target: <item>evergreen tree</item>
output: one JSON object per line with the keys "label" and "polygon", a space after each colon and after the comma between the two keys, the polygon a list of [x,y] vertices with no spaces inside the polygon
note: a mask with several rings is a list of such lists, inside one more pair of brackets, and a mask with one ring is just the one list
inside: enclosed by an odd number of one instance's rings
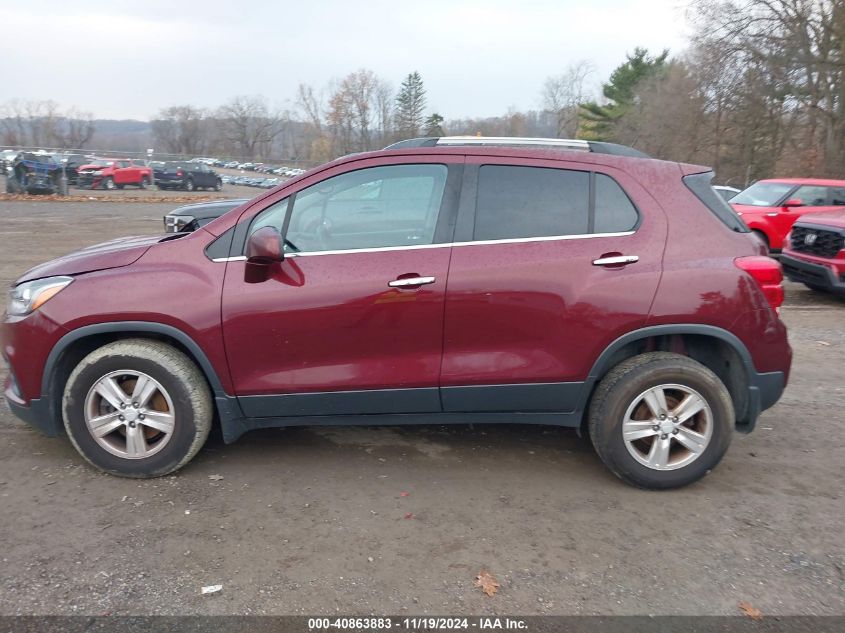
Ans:
{"label": "evergreen tree", "polygon": [[408,75],[402,83],[396,99],[396,128],[399,133],[406,138],[418,136],[423,123],[424,112],[426,104],[425,90],[422,79],[419,73],[415,71]]}
{"label": "evergreen tree", "polygon": [[581,137],[593,140],[612,140],[614,124],[634,102],[637,87],[644,80],[661,74],[667,67],[668,48],[656,57],[652,57],[646,49],[637,47],[633,54],[626,55],[627,60],[613,71],[607,83],[602,85],[602,94],[609,102],[603,105],[596,102],[589,102],[581,105]]}
{"label": "evergreen tree", "polygon": [[442,126],[444,119],[441,115],[434,113],[426,119],[423,128],[424,130],[423,135],[427,137],[435,137],[446,136]]}

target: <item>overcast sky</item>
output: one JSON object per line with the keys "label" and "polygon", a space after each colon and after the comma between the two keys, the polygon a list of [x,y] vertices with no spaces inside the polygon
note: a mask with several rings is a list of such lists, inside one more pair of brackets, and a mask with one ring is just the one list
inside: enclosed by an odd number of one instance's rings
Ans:
{"label": "overcast sky", "polygon": [[150,118],[162,107],[185,103],[215,108],[236,94],[262,94],[275,104],[292,106],[297,84],[304,81],[318,88],[358,68],[368,68],[397,87],[406,73],[420,71],[428,92],[428,109],[449,118],[499,115],[509,110],[538,108],[543,80],[581,59],[591,60],[596,70],[592,83],[597,87],[635,46],[681,52],[687,33],[683,0],[303,0],[291,1],[183,0],[104,0],[100,2],[1,3],[0,12],[0,44],[5,53],[0,103],[13,99],[53,99],[65,107],[76,106],[101,118]]}

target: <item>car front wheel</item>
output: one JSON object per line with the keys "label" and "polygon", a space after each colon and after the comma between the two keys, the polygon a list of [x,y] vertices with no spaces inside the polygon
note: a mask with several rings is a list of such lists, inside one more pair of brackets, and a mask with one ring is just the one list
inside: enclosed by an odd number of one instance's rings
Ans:
{"label": "car front wheel", "polygon": [[621,479],[638,487],[654,489],[676,488],[695,482],[717,465],[727,451],[735,422],[732,400],[725,386],[711,370],[688,357],[666,352],[652,352],[633,357],[614,367],[601,381],[592,399],[589,414],[590,437],[599,456],[608,468]]}
{"label": "car front wheel", "polygon": [[208,436],[212,419],[212,398],[204,377],[195,364],[180,351],[162,342],[143,339],[129,339],[108,344],[90,353],[74,369],[66,384],[62,406],[65,428],[73,444],[83,457],[97,468],[116,475],[139,478],[161,476],[181,468],[199,451]]}

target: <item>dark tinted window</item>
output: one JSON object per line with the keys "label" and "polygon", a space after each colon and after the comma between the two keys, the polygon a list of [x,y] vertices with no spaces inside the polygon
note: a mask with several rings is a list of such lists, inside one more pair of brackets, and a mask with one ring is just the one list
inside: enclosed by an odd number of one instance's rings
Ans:
{"label": "dark tinted window", "polygon": [[804,206],[823,206],[827,205],[827,196],[828,188],[823,186],[810,185],[801,186],[801,187],[790,196],[791,199],[797,199],[801,200]]}
{"label": "dark tinted window", "polygon": [[637,225],[638,215],[636,208],[617,182],[607,175],[601,174],[596,174],[595,187],[595,223],[593,232],[598,233],[624,232],[632,230]]}
{"label": "dark tinted window", "polygon": [[485,165],[479,169],[478,193],[474,235],[475,240],[485,240],[583,234],[588,232],[589,184],[589,173],[569,170],[514,166]]}
{"label": "dark tinted window", "polygon": [[845,187],[835,187],[830,189],[830,193],[831,205],[841,205],[845,206]]}
{"label": "dark tinted window", "polygon": [[[690,175],[683,177],[683,181],[687,188],[718,218],[729,228],[736,232],[749,232],[749,229],[732,208],[711,186],[711,181],[714,175],[713,171]],[[737,199],[733,198],[732,203]]]}

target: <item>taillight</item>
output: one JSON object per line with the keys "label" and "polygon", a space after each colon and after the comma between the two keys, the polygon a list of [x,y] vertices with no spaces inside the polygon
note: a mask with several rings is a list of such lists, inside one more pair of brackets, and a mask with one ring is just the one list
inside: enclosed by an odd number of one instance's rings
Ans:
{"label": "taillight", "polygon": [[780,263],[770,257],[762,256],[747,256],[734,259],[735,265],[740,269],[746,272],[755,280],[773,309],[778,313],[780,306],[784,303],[783,275]]}
{"label": "taillight", "polygon": [[179,170],[176,175],[181,177],[182,176],[184,175],[183,172],[184,171]]}

